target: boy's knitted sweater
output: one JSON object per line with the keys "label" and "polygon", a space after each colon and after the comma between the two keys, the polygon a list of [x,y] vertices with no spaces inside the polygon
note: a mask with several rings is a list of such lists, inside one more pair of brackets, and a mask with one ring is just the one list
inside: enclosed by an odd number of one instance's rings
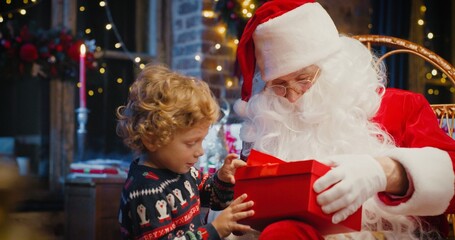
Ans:
{"label": "boy's knitted sweater", "polygon": [[188,173],[179,174],[163,169],[156,169],[138,164],[138,160],[134,160],[130,166],[128,177],[124,185],[121,198],[119,217],[123,239],[220,239],[219,235],[211,223],[203,224],[200,212],[200,206],[209,207],[214,210],[224,209],[233,198],[233,185],[219,180],[216,173],[211,177],[192,167]]}

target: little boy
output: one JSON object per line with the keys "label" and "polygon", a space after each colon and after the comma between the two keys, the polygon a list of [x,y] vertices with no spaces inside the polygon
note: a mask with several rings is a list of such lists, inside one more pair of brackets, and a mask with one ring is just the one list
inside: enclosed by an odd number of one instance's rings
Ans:
{"label": "little boy", "polygon": [[[234,174],[237,167],[246,165],[234,153],[227,156],[222,167],[212,176],[204,175],[193,166],[203,154],[202,142],[208,132],[210,125],[217,121],[219,114],[219,107],[208,86],[205,82],[178,74],[163,66],[147,65],[132,85],[127,104],[118,108],[117,113],[118,121],[117,132],[127,146],[138,153],[139,157],[131,163],[127,179],[122,192],[119,217],[123,239],[219,239],[228,235],[234,231],[246,231],[252,228],[237,223],[238,220],[254,215],[254,211],[248,209],[253,205],[252,201],[244,202],[246,194],[232,201],[233,195]],[[205,225],[201,222],[200,209],[201,205],[216,210],[226,209],[213,221]]]}

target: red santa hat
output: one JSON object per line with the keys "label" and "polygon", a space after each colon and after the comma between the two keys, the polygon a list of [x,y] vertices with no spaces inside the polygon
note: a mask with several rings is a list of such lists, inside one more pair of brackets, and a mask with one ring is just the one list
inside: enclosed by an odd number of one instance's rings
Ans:
{"label": "red santa hat", "polygon": [[266,82],[293,72],[319,61],[340,49],[341,43],[338,32],[332,20],[324,8],[313,0],[276,0],[267,2],[257,9],[254,15],[247,24],[239,43],[237,55],[238,60],[243,77],[242,96],[242,101],[248,101],[252,94],[253,84],[253,78],[255,71],[256,63],[260,71],[262,79]]}

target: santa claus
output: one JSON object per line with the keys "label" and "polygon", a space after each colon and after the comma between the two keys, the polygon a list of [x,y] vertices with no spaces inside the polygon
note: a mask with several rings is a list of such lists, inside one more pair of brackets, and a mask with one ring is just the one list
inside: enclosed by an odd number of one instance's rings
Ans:
{"label": "santa claus", "polygon": [[286,161],[315,159],[333,168],[315,182],[313,188],[318,195],[316,200],[324,212],[333,215],[333,224],[344,220],[362,206],[363,212],[361,232],[331,236],[322,236],[308,223],[289,220],[275,223],[267,227],[261,234],[261,239],[321,239],[326,238],[375,239],[379,234],[389,239],[436,239],[447,234],[448,224],[444,214],[455,210],[454,199],[454,176],[455,142],[441,130],[430,106],[422,95],[396,89],[386,88],[386,75],[384,65],[376,63],[376,57],[360,42],[350,37],[340,36],[331,18],[320,4],[307,0],[282,0],[267,2],[259,8],[247,24],[238,47],[238,58],[243,76],[242,99],[235,104],[235,111],[245,119],[239,136],[245,144],[242,154],[246,156],[251,148],[270,154]]}

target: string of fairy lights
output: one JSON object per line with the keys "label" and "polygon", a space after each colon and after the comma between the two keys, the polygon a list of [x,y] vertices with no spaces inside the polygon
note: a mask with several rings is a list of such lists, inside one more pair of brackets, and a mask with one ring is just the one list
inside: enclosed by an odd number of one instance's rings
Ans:
{"label": "string of fairy lights", "polygon": [[[430,81],[436,84],[445,85],[448,83],[447,75],[434,68],[428,68],[429,70],[428,71],[425,75],[426,80]],[[421,5],[419,9],[419,17],[417,18],[417,22],[418,26],[424,27],[426,23],[425,20],[425,13],[427,12],[427,8],[425,5]],[[427,94],[432,95],[439,96],[437,95],[441,94],[438,88],[429,87],[427,90]],[[429,30],[425,33],[425,35],[426,39],[430,41],[435,37],[433,32]],[[449,90],[451,93],[455,93],[455,87],[453,87],[450,83],[450,87]]]}
{"label": "string of fairy lights", "polygon": [[[224,12],[216,11],[212,8],[213,9],[206,9],[202,10],[202,17],[212,21],[217,21],[215,28],[217,33],[224,36],[221,41],[217,41],[212,43],[212,45],[207,52],[201,53],[196,53],[194,56],[195,61],[202,62],[209,56],[214,55],[224,47],[232,48],[235,54],[239,40],[237,36],[229,31],[229,22],[223,21],[222,14],[227,14]],[[249,0],[238,1],[234,0],[231,0],[220,3],[223,4],[232,4],[231,8],[233,12],[229,13],[230,19],[242,20],[246,23],[252,16],[257,7],[256,2],[257,1]],[[238,82],[238,78],[231,73],[224,77],[224,84],[227,89],[234,87]],[[215,67],[215,71],[220,72],[224,71],[224,67],[222,63],[217,63]],[[213,4],[216,6],[218,4],[224,0],[215,0]],[[235,55],[230,58],[235,59]],[[235,60],[231,60],[233,64]]]}
{"label": "string of fairy lights", "polygon": [[[129,51],[120,34],[113,19],[108,0],[99,0],[98,7],[104,8],[106,13],[107,21],[105,25],[105,31],[113,31],[117,41],[113,47],[123,52],[127,58],[133,62],[135,66],[141,69],[146,66],[142,59]],[[27,14],[27,10],[41,1],[37,0],[25,0],[19,1],[5,0],[0,2],[2,9],[0,12],[0,24],[6,20],[14,18],[15,15],[24,16]],[[195,61],[202,62],[208,55],[213,54],[220,50],[224,46],[232,47],[235,50],[239,41],[237,36],[231,36],[220,42],[214,42],[208,52],[194,54]],[[246,21],[252,16],[257,6],[253,0],[230,0],[234,3],[239,5],[240,9],[236,10],[236,17],[239,17]],[[448,80],[446,75],[434,68],[429,68],[428,72],[424,75],[427,81],[436,82],[440,85],[447,85]],[[426,6],[422,5],[419,9],[419,13],[417,21],[418,26],[425,27],[425,14],[427,10]],[[219,19],[219,13],[209,9],[206,9],[201,12],[203,18],[212,19]],[[216,27],[217,33],[228,35],[227,24],[220,21]],[[89,89],[87,91],[88,96],[92,96],[96,93],[102,94],[104,90],[100,87],[95,90]],[[224,85],[229,88],[235,85],[235,79],[227,77]],[[107,64],[102,62],[97,71],[102,75],[106,73]],[[432,95],[440,95],[438,88],[427,88],[427,94]],[[425,38],[430,41],[435,37],[433,32],[427,30],[425,33]],[[82,13],[88,10],[86,5],[82,4],[78,7],[78,11]],[[223,64],[216,64],[215,70],[219,72],[223,71]],[[93,30],[89,26],[82,31],[88,36]],[[113,77],[118,84],[121,84],[125,81],[120,77]],[[96,52],[103,52],[100,46],[96,46]],[[450,86],[450,92],[455,94],[455,88]],[[217,4],[220,0],[215,0],[213,4]],[[20,6],[17,7],[18,2],[20,2]],[[367,27],[371,30],[371,25]]]}
{"label": "string of fairy lights", "polygon": [[[113,31],[114,35],[116,39],[116,43],[114,43],[114,49],[121,50],[124,54],[134,65],[140,69],[144,69],[145,65],[142,58],[132,53],[127,47],[113,19],[111,11],[108,0],[102,0],[98,2],[98,7],[103,8],[107,17],[107,21],[104,27],[106,31]],[[103,62],[98,70],[101,75],[106,74],[107,70],[107,63]],[[81,13],[87,12],[89,7],[84,4],[78,5],[78,11]],[[92,27],[89,26],[82,30],[88,37],[92,31]],[[116,84],[123,84],[125,80],[121,77],[114,77]],[[88,96],[94,96],[95,90],[89,89],[87,91]],[[99,94],[103,94],[104,91],[102,87],[97,87],[96,92]],[[103,51],[101,47],[97,46],[95,51],[99,53]],[[78,82],[76,86],[80,87],[80,82]],[[109,46],[105,46],[106,49]]]}
{"label": "string of fairy lights", "polygon": [[2,1],[4,2],[0,2],[0,23],[2,23],[7,19],[11,19],[16,15],[21,15],[23,16],[27,14],[27,9],[33,7],[41,1],[37,0],[24,0],[20,1],[6,0]]}

